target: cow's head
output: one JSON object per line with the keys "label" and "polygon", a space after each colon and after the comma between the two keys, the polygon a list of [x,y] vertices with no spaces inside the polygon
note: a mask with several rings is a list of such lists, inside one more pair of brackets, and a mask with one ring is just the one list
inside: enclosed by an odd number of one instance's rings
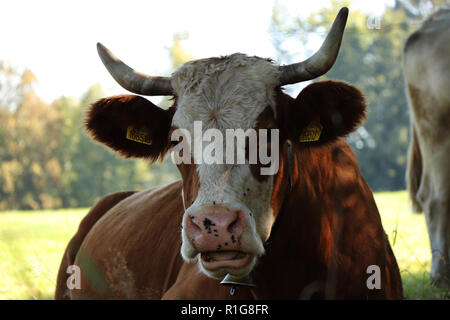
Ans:
{"label": "cow's head", "polygon": [[[94,104],[88,112],[86,126],[94,138],[127,157],[141,157],[153,160],[163,157],[169,150],[173,150],[183,181],[183,200],[185,211],[182,223],[182,243],[181,254],[186,261],[198,261],[202,271],[210,277],[220,278],[229,273],[235,277],[243,277],[250,273],[260,256],[264,254],[264,243],[268,239],[279,209],[278,201],[273,201],[287,191],[286,144],[294,144],[298,148],[316,146],[330,141],[348,133],[358,125],[364,113],[364,102],[360,91],[346,84],[331,81],[312,84],[303,90],[295,100],[282,93],[280,86],[319,77],[330,69],[337,56],[348,12],[345,7],[340,12],[320,50],[309,59],[292,65],[278,66],[269,60],[237,54],[224,57],[198,60],[186,63],[176,70],[170,78],[146,76],[136,72],[112,55],[106,48],[99,44],[98,49],[103,62],[114,78],[125,88],[135,93],[146,95],[171,95],[175,97],[173,106],[165,111],[140,96],[128,95],[103,99]],[[228,163],[208,163],[197,158],[206,148],[226,146],[226,129],[276,129],[266,143],[260,139],[254,140],[258,150],[263,147],[272,150],[271,159],[276,162],[280,155],[279,163],[268,163],[276,170],[265,174],[263,161],[258,157],[256,164],[249,161],[249,146],[245,145],[246,159],[244,164]],[[194,147],[196,136],[194,123],[200,123],[205,134],[209,128],[223,134],[223,139],[208,137],[213,144],[205,140]],[[298,140],[311,123],[321,130],[319,139],[304,146]],[[191,148],[199,148],[200,152],[196,154]],[[250,144],[253,140],[248,136],[245,140]],[[226,152],[220,157],[226,160]]]}

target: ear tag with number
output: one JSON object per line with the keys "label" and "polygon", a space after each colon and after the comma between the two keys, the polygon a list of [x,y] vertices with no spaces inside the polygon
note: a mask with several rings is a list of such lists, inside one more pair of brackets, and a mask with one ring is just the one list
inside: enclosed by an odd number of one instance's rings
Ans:
{"label": "ear tag with number", "polygon": [[323,127],[318,119],[314,119],[305,127],[300,135],[299,140],[301,142],[309,142],[318,141],[320,137]]}
{"label": "ear tag with number", "polygon": [[126,134],[126,138],[133,141],[148,145],[152,145],[152,141],[150,137],[150,133],[147,129],[142,127],[128,126]]}

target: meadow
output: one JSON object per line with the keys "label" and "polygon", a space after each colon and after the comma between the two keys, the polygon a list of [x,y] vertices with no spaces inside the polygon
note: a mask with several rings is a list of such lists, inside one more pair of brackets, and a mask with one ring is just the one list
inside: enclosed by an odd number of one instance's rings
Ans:
{"label": "meadow", "polygon": [[[53,295],[57,273],[62,255],[68,242],[78,227],[80,221],[89,209],[65,209],[59,210],[25,211],[8,211],[0,212],[0,299],[53,299]],[[376,193],[375,198],[381,214],[384,228],[389,238],[400,267],[406,299],[449,299],[449,291],[440,289],[430,286],[429,277],[430,262],[431,256],[424,214],[411,214],[410,205],[405,191]]]}

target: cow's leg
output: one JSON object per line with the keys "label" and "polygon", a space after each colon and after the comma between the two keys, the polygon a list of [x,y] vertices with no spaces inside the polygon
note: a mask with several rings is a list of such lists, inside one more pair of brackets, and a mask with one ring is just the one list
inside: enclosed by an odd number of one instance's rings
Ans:
{"label": "cow's leg", "polygon": [[449,212],[450,214],[448,203],[445,199],[434,198],[429,201],[428,207],[425,213],[431,248],[432,253],[431,272],[431,279],[432,283],[438,286],[450,286],[450,254],[449,250],[450,238],[450,225]]}
{"label": "cow's leg", "polygon": [[413,210],[415,212],[422,212],[422,208],[420,202],[417,197],[417,194],[422,181],[421,182],[422,174],[422,157],[418,138],[417,137],[417,130],[412,117],[411,119],[412,123],[411,128],[411,139],[408,152],[408,159],[406,176],[407,188],[409,192]]}
{"label": "cow's leg", "polygon": [[439,286],[450,286],[450,166],[448,166],[448,156],[450,153],[450,140],[447,144],[443,143],[440,147],[435,149],[431,157],[430,165],[427,166],[428,175],[427,180],[428,198],[423,197],[423,207],[425,214],[431,249],[432,253],[431,274],[432,283]]}

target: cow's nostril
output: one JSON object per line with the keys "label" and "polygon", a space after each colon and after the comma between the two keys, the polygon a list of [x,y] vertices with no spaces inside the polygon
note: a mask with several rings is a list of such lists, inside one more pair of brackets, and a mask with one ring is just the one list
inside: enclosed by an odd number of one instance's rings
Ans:
{"label": "cow's nostril", "polygon": [[194,212],[190,212],[185,219],[185,235],[198,252],[214,251],[228,251],[240,248],[240,239],[243,232],[247,225],[246,217],[243,211],[220,206],[214,207],[206,207]]}
{"label": "cow's nostril", "polygon": [[236,229],[239,218],[237,216],[236,219],[228,226],[227,231],[230,233],[234,233],[235,229]]}
{"label": "cow's nostril", "polygon": [[194,216],[190,215],[189,218],[188,220],[187,218],[187,229],[191,236],[194,236],[194,238],[200,235],[201,235],[202,231],[196,220],[197,220]]}

